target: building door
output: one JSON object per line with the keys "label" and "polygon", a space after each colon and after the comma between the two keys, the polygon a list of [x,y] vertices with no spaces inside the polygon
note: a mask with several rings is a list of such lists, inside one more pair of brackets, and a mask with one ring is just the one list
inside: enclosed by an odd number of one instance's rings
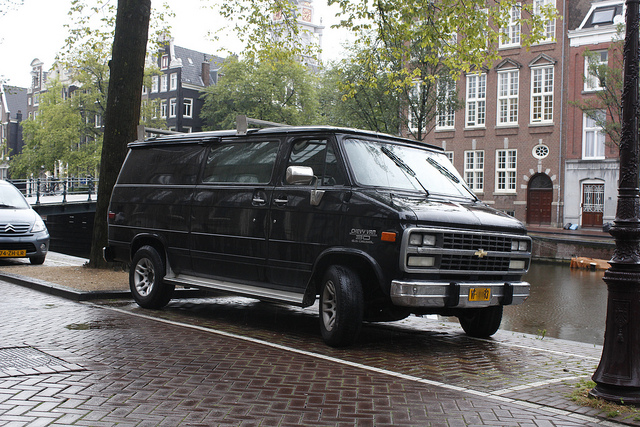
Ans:
{"label": "building door", "polygon": [[553,193],[553,185],[551,179],[545,174],[536,174],[529,182],[527,200],[527,224],[550,224],[551,220]]}
{"label": "building door", "polygon": [[603,224],[604,198],[604,184],[585,183],[587,184],[583,184],[582,221],[582,227],[601,227]]}

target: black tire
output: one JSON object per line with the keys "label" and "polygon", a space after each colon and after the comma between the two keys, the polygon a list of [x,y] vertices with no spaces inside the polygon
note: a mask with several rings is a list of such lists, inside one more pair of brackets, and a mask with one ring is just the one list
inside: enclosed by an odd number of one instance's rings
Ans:
{"label": "black tire", "polygon": [[503,310],[503,306],[493,306],[489,307],[463,310],[461,314],[458,317],[460,324],[467,335],[479,338],[486,338],[491,336],[496,333],[500,326],[502,318]]}
{"label": "black tire", "polygon": [[45,261],[46,255],[41,255],[43,256],[38,256],[30,257],[29,259],[31,264],[34,265],[42,265]]}
{"label": "black tire", "polygon": [[360,278],[354,271],[347,267],[336,265],[328,268],[323,279],[320,291],[320,305],[319,309],[321,334],[326,344],[333,347],[344,347],[352,344],[356,339],[361,329],[363,318],[363,293]]}
{"label": "black tire", "polygon": [[141,307],[151,309],[158,309],[164,307],[170,300],[174,290],[174,286],[166,284],[163,280],[165,273],[165,264],[162,258],[155,248],[151,246],[143,246],[134,255],[129,275],[130,289],[135,300]]}

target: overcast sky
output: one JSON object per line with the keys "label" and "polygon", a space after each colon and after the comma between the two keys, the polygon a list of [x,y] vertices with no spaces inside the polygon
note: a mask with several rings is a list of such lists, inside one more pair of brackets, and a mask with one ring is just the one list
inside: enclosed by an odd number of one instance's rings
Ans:
{"label": "overcast sky", "polygon": [[[30,86],[30,64],[35,57],[44,62],[46,70],[51,67],[57,53],[62,47],[67,33],[64,24],[69,22],[68,13],[71,0],[24,0],[24,4],[13,8],[0,18],[0,78],[6,79],[8,84],[23,87]],[[214,31],[220,27],[221,20],[215,11],[201,6],[213,3],[213,0],[167,0],[176,15],[171,24],[176,45],[211,54],[219,54],[214,50],[219,47],[209,40],[207,35],[209,31]],[[314,17],[313,22],[319,25],[321,16],[325,27],[323,34],[323,60],[337,59],[342,51],[340,44],[345,35],[328,27],[335,21],[335,12],[328,8],[325,0],[314,0]],[[159,3],[159,0],[153,0],[152,4]],[[234,34],[229,34],[230,39],[234,38]]]}

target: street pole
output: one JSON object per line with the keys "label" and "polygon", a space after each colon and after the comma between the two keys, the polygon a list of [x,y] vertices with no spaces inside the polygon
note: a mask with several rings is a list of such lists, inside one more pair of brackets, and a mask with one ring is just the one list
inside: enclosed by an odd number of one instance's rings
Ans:
{"label": "street pole", "polygon": [[596,384],[589,395],[624,404],[640,404],[640,213],[638,125],[639,79],[639,8],[640,0],[626,0],[626,33],[624,47],[624,87],[622,97],[622,132],[619,150],[620,162],[620,174],[616,218],[610,232],[615,240],[615,250],[610,262],[611,266],[605,273],[604,278],[608,288],[607,316],[603,350],[600,363],[592,378]]}

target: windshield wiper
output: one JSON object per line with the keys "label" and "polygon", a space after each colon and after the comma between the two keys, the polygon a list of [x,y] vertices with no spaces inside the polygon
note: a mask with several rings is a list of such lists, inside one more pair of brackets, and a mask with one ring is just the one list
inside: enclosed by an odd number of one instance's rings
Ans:
{"label": "windshield wiper", "polygon": [[417,177],[415,171],[408,165],[399,157],[386,147],[382,145],[381,151],[388,157],[402,170],[410,176],[417,182],[427,195],[429,195],[429,191],[425,188]]}
{"label": "windshield wiper", "polygon": [[[443,166],[434,159],[430,157],[426,160],[430,164],[442,174],[456,184],[460,184],[460,180],[452,173],[445,167]],[[473,199],[479,200],[477,196],[464,186],[463,186],[467,192],[469,192]]]}
{"label": "windshield wiper", "polygon": [[431,164],[433,166],[442,174],[448,178],[455,183],[460,183],[459,179],[447,169],[440,164],[435,160],[432,158],[427,158],[427,162]]}

